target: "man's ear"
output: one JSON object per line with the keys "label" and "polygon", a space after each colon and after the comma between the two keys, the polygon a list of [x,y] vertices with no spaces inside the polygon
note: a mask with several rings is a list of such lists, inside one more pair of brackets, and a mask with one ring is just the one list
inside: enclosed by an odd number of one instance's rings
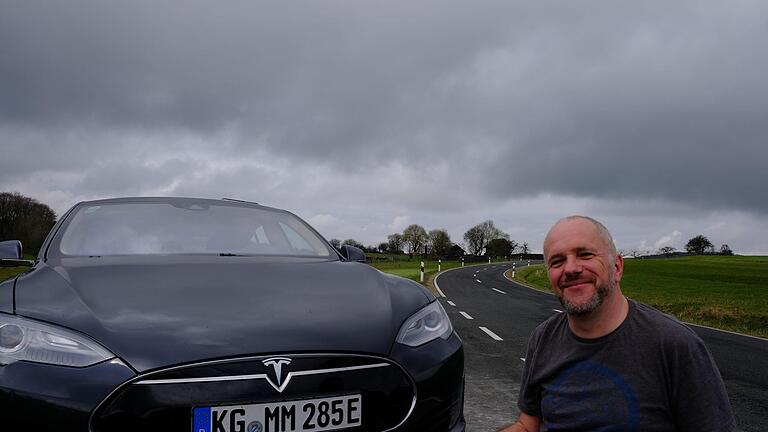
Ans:
{"label": "man's ear", "polygon": [[623,274],[624,264],[623,258],[621,254],[617,253],[614,260],[614,277],[616,282],[620,282]]}
{"label": "man's ear", "polygon": [[613,277],[616,282],[621,282],[621,277],[624,273],[624,259],[621,254],[617,253],[613,260]]}

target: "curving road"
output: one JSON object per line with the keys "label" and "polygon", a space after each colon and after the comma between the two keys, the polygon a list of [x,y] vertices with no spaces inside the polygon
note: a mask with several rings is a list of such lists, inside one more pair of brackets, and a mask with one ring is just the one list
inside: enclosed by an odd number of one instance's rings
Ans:
{"label": "curving road", "polygon": [[[517,415],[516,403],[528,334],[541,322],[552,314],[562,313],[560,303],[553,295],[531,289],[508,280],[503,273],[512,267],[513,263],[469,266],[446,271],[436,277],[435,285],[444,296],[440,298],[457,332],[464,341],[466,364],[466,385],[465,412],[470,432],[494,431],[498,427],[515,419]],[[706,343],[714,356],[727,387],[739,427],[744,431],[755,432],[768,430],[768,340],[761,339],[695,326],[691,326]],[[528,263],[517,262],[518,268]]]}

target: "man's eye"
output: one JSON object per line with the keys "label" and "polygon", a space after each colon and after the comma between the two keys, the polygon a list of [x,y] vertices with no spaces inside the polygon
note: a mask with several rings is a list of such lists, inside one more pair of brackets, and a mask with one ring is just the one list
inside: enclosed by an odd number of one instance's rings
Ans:
{"label": "man's eye", "polygon": [[556,268],[562,265],[562,260],[554,260],[556,261],[551,261],[549,265],[552,268]]}

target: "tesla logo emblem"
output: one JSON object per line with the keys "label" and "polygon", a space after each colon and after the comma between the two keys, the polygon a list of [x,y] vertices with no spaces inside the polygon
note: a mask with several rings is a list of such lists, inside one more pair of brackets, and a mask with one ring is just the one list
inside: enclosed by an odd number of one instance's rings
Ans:
{"label": "tesla logo emblem", "polygon": [[266,366],[272,367],[275,373],[276,383],[267,375],[267,380],[272,387],[279,392],[282,392],[286,387],[292,376],[290,372],[283,377],[282,368],[285,365],[289,365],[293,361],[289,358],[283,357],[274,357],[261,361]]}

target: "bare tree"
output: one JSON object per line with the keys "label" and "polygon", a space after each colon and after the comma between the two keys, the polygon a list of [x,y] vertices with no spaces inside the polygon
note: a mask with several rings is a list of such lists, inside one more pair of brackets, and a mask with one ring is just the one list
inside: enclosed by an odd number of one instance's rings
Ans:
{"label": "bare tree", "polygon": [[421,225],[413,224],[405,228],[402,236],[403,240],[407,247],[407,251],[409,254],[420,253],[423,249],[427,242],[428,236],[426,231]]}
{"label": "bare tree", "polygon": [[662,254],[668,257],[676,251],[676,248],[675,248],[671,246],[660,247],[657,253]]}
{"label": "bare tree", "polygon": [[520,244],[520,250],[522,254],[526,255],[530,253],[530,248],[528,243],[527,242],[523,242],[521,246]]}
{"label": "bare tree", "polygon": [[703,235],[697,235],[689,240],[684,248],[690,253],[699,254],[703,254],[709,252],[711,253],[714,252],[714,246],[708,238]]}
{"label": "bare tree", "polygon": [[468,248],[470,253],[476,255],[480,255],[482,251],[485,246],[485,240],[482,232],[478,226],[475,226],[466,231],[464,235],[464,239],[467,243]]}
{"label": "bare tree", "polygon": [[509,240],[509,235],[505,233],[496,227],[495,226],[492,220],[487,220],[471,228],[464,234],[464,238],[472,254],[479,256],[490,241],[496,239],[504,239]]}
{"label": "bare tree", "polygon": [[436,256],[441,257],[445,257],[449,253],[452,243],[449,235],[446,229],[433,229],[428,234],[431,253]]}
{"label": "bare tree", "polygon": [[390,253],[401,253],[403,244],[403,238],[402,234],[396,233],[387,236],[388,242],[388,249]]}

